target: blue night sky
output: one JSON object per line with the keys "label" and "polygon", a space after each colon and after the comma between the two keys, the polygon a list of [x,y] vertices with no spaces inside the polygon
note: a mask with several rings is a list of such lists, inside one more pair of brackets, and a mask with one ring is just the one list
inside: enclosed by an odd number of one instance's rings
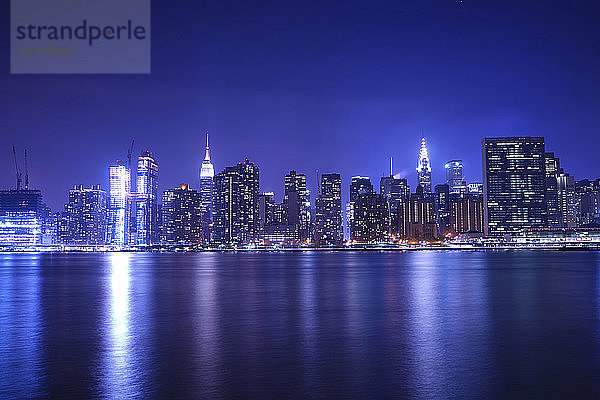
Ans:
{"label": "blue night sky", "polygon": [[345,199],[352,175],[369,175],[378,189],[380,176],[389,172],[389,157],[394,156],[394,172],[405,175],[414,190],[416,159],[422,129],[427,139],[433,166],[433,184],[444,181],[443,164],[450,159],[463,158],[467,181],[481,180],[481,140],[484,136],[545,135],[547,147],[561,158],[562,167],[578,179],[600,177],[598,154],[600,115],[600,1],[499,1],[493,0],[360,2],[348,1],[254,2],[154,1],[152,5],[152,71],[151,75],[9,75],[9,1],[2,2],[1,51],[6,55],[0,67],[0,186],[6,188],[15,184],[11,145],[29,148],[31,185],[42,190],[50,207],[62,208],[72,184],[100,184],[107,189],[107,166],[117,158],[124,158],[131,138],[135,137],[137,156],[141,148],[152,150],[160,162],[160,191],[186,181],[195,187],[203,153],[205,130],[211,132],[213,161],[216,171],[247,158],[261,166],[261,191],[274,191],[280,199],[284,175],[292,169],[306,174],[315,194],[315,172],[341,172]]}

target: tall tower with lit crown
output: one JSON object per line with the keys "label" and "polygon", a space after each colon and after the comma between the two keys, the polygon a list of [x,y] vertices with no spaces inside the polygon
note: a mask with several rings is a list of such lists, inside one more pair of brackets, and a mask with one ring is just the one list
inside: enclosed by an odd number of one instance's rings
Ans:
{"label": "tall tower with lit crown", "polygon": [[418,156],[417,171],[418,184],[423,188],[423,193],[431,193],[431,167],[427,149],[426,144],[424,136],[421,141],[421,145]]}
{"label": "tall tower with lit crown", "polygon": [[213,197],[213,188],[214,168],[210,158],[209,141],[209,135],[207,131],[206,136],[206,141],[205,156],[201,166],[199,180],[200,183],[199,188],[202,204],[202,218],[201,218],[203,229],[203,238],[205,243],[210,242],[210,228],[212,221]]}

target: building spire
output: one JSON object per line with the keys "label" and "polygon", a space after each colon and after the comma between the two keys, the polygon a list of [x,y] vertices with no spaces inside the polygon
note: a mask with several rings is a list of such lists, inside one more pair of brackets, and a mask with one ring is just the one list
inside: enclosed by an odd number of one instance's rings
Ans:
{"label": "building spire", "polygon": [[210,161],[209,143],[209,134],[207,130],[206,135],[206,143],[205,156],[204,160],[206,161]]}

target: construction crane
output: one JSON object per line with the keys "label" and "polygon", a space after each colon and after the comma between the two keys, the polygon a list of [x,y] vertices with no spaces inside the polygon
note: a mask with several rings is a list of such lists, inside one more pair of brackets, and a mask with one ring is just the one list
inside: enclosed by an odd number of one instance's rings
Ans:
{"label": "construction crane", "polygon": [[17,159],[16,150],[14,144],[12,150],[14,151],[13,152],[16,173],[16,182],[17,184],[16,189],[19,190],[21,189],[21,174],[19,170]]}
{"label": "construction crane", "polygon": [[28,190],[29,188],[29,178],[28,174],[27,155],[27,148],[25,148],[24,151],[24,165],[25,179],[24,186],[25,190]]}

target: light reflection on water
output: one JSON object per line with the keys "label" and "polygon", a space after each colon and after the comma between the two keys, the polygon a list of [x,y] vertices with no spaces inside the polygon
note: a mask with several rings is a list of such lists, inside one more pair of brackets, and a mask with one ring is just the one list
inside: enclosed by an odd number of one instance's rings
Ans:
{"label": "light reflection on water", "polygon": [[600,395],[600,258],[597,253],[497,252],[319,253],[278,254],[137,254],[133,253],[52,255],[0,254],[0,398],[43,397],[68,398],[420,398],[540,398],[577,393],[586,398]]}

